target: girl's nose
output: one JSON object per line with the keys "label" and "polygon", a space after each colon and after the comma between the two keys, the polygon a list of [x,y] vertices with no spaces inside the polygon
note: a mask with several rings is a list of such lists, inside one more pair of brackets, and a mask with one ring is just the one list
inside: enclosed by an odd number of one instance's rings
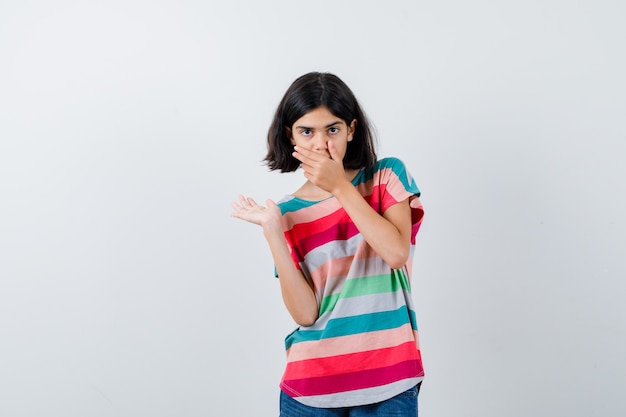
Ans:
{"label": "girl's nose", "polygon": [[316,135],[314,144],[316,150],[327,150],[328,146],[328,140],[327,138],[324,134],[320,133]]}

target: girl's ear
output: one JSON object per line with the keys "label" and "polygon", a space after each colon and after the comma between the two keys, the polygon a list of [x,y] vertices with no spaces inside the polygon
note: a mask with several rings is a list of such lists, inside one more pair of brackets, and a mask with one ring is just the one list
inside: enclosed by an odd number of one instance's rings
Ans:
{"label": "girl's ear", "polygon": [[355,119],[354,118],[348,127],[348,142],[352,141],[355,131],[357,124],[357,120]]}
{"label": "girl's ear", "polygon": [[287,127],[285,127],[285,133],[287,137],[290,141],[292,145],[295,145],[295,141],[294,141],[291,128]]}

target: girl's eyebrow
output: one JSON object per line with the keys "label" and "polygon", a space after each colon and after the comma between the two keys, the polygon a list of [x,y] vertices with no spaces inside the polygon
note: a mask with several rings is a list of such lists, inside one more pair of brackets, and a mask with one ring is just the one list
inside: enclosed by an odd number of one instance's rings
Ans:
{"label": "girl's eyebrow", "polygon": [[[296,126],[296,129],[313,130],[315,129],[311,127],[301,126]],[[334,126],[338,124],[341,124],[341,121],[336,121],[326,126],[325,127],[325,128],[329,128]]]}

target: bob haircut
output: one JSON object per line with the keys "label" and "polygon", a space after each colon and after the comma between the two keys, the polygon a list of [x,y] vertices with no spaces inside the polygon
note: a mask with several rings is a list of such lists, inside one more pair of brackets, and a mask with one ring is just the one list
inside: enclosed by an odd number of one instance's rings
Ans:
{"label": "bob haircut", "polygon": [[377,159],[374,146],[374,138],[368,121],[353,93],[345,83],[336,76],[329,73],[311,72],[296,79],[288,89],[280,102],[268,132],[267,141],[268,152],[264,160],[267,164],[270,170],[280,170],[280,172],[293,172],[299,168],[300,162],[293,155],[293,146],[291,142],[291,129],[294,123],[305,114],[319,107],[325,107],[335,116],[341,119],[349,126],[352,120],[356,120],[356,126],[352,141],[348,142],[345,156],[343,162],[345,168],[352,169],[369,169],[373,167]]}

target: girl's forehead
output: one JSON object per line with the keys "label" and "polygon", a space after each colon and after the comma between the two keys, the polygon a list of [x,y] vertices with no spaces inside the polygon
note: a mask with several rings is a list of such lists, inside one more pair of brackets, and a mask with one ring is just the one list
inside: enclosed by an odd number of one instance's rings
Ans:
{"label": "girl's forehead", "polygon": [[294,122],[294,125],[299,125],[303,124],[308,127],[310,126],[319,125],[326,126],[332,123],[345,123],[341,118],[331,113],[329,109],[323,106],[314,109],[306,113]]}

